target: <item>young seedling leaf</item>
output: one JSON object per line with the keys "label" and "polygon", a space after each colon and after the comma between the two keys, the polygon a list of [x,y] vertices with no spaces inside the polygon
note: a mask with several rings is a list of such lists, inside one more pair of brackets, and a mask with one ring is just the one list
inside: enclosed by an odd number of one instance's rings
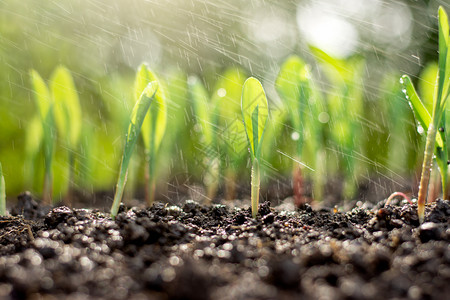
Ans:
{"label": "young seedling leaf", "polygon": [[36,101],[41,118],[42,121],[46,121],[50,114],[51,106],[52,108],[51,97],[48,88],[46,84],[42,78],[35,70],[31,70],[30,74],[32,82],[34,94],[36,99]]}
{"label": "young seedling leaf", "polygon": [[153,203],[156,183],[156,177],[155,179],[157,155],[166,127],[167,118],[166,95],[162,83],[154,73],[144,64],[142,64],[139,69],[136,77],[135,86],[135,95],[136,97],[149,82],[153,81],[157,82],[159,87],[155,94],[153,104],[150,108],[148,113],[144,120],[142,127],[142,135],[146,153],[146,157],[148,162],[148,166],[146,170],[146,200],[149,206]]}
{"label": "young seedling leaf", "polygon": [[[445,136],[441,135],[445,132],[445,107],[447,99],[447,88],[448,81],[446,68],[447,62],[449,31],[448,19],[446,14],[441,6],[438,11],[439,17],[439,59],[438,66],[439,68],[437,80],[437,90],[433,102],[433,109],[431,115],[431,119],[428,125],[427,136],[422,167],[421,177],[418,196],[418,214],[420,224],[424,221],[425,204],[427,197],[430,178],[430,171],[432,166],[433,152],[436,154],[436,159],[440,168],[441,175],[443,182],[443,191],[444,197],[447,197],[447,166],[445,162],[448,156]],[[439,139],[441,139],[442,148],[439,144]],[[438,131],[440,134],[436,135]]]}
{"label": "young seedling leaf", "polygon": [[241,103],[241,108],[246,132],[251,151],[252,158],[259,158],[260,156],[261,143],[263,138],[264,131],[268,117],[268,104],[263,87],[259,81],[254,77],[250,77],[245,82],[243,87]]}
{"label": "young seedling leaf", "polygon": [[135,96],[137,101],[148,83],[154,81],[158,82],[159,87],[155,95],[153,104],[150,109],[149,113],[145,119],[142,128],[142,135],[145,147],[148,152],[155,154],[158,150],[165,132],[167,120],[167,112],[165,92],[160,80],[158,78],[144,63],[139,68],[136,78],[135,85]]}
{"label": "young seedling leaf", "polygon": [[114,219],[117,214],[125,185],[128,167],[132,154],[134,148],[141,130],[141,128],[147,113],[158,89],[158,83],[155,81],[151,81],[147,86],[142,93],[141,96],[134,106],[131,116],[130,123],[128,129],[119,173],[114,200],[111,210],[111,215]]}
{"label": "young seedling leaf", "polygon": [[448,77],[450,70],[448,70],[447,66],[449,63],[447,60],[448,55],[449,39],[449,27],[448,18],[446,13],[443,7],[439,7],[438,15],[439,23],[439,59],[438,63],[439,65],[439,69],[438,88],[437,95],[438,99],[442,99],[441,106],[445,105],[446,99],[447,97],[448,85],[450,81]]}
{"label": "young seedling leaf", "polygon": [[[409,76],[403,75],[400,80],[400,81],[403,86],[403,90],[416,119],[422,128],[423,132],[427,132],[431,121],[431,116],[429,112],[418,95],[413,85]],[[439,131],[436,137],[436,146],[442,149],[444,148],[445,132]],[[437,154],[437,158],[442,156]]]}
{"label": "young seedling leaf", "polygon": [[431,116],[429,112],[419,97],[413,85],[409,76],[403,75],[400,80],[400,81],[403,86],[403,90],[409,102],[409,104],[414,113],[414,115],[417,120],[422,128],[426,132],[431,121]]}
{"label": "young seedling leaf", "polygon": [[2,170],[2,166],[0,162],[0,216],[2,216],[6,215],[6,199],[5,186],[5,182]]}
{"label": "young seedling leaf", "polygon": [[250,77],[244,82],[241,99],[241,107],[245,130],[250,148],[251,158],[252,158],[251,189],[252,216],[255,218],[258,212],[260,180],[260,165],[261,147],[268,116],[268,104],[263,87],[259,81],[254,77]]}
{"label": "young seedling leaf", "polygon": [[52,93],[54,104],[54,112],[56,125],[62,137],[66,139],[70,148],[74,149],[78,144],[80,136],[82,124],[81,108],[77,92],[71,75],[68,69],[60,65],[53,73],[50,82],[50,86]]}
{"label": "young seedling leaf", "polygon": [[45,161],[45,173],[43,193],[43,200],[46,204],[50,202],[52,197],[52,167],[54,143],[53,128],[54,128],[53,105],[53,101],[47,86],[39,74],[35,70],[31,70],[30,74],[33,88],[34,91],[39,113],[41,119],[43,130],[43,142]]}
{"label": "young seedling leaf", "polygon": [[292,124],[296,131],[301,132],[302,130],[301,125],[303,121],[302,105],[308,100],[304,98],[306,90],[305,89],[309,79],[309,68],[298,56],[290,56],[283,64],[275,83],[276,90],[280,96],[286,103],[291,113]]}
{"label": "young seedling leaf", "polygon": [[237,68],[230,68],[220,75],[214,87],[214,91],[211,98],[211,104],[214,112],[212,113],[212,122],[217,125],[217,135],[221,137],[217,141],[220,148],[225,150],[226,154],[226,158],[230,159],[234,162],[228,165],[232,168],[238,167],[237,165],[243,161],[244,154],[247,147],[247,139],[245,136],[245,130],[242,122],[241,101],[242,88],[245,81],[246,77],[243,71]]}
{"label": "young seedling leaf", "polygon": [[[353,62],[345,60],[336,58],[329,55],[329,54],[318,48],[313,46],[308,46],[311,50],[317,61],[318,61],[324,64],[332,67],[338,74],[338,76],[333,76],[331,73],[329,76],[332,80],[336,80],[338,81],[342,80],[347,81],[352,80],[354,75],[354,71],[349,65]],[[327,71],[331,71],[329,68]]]}
{"label": "young seedling leaf", "polygon": [[312,95],[310,83],[311,78],[309,65],[305,64],[303,60],[296,56],[290,56],[283,64],[275,83],[276,90],[289,109],[288,110],[290,114],[290,120],[294,129],[299,135],[297,142],[297,156],[300,157],[302,152],[304,135],[307,120],[308,111],[311,107],[311,95]]}
{"label": "young seedling leaf", "polygon": [[190,96],[193,102],[193,105],[197,122],[201,127],[203,138],[203,142],[207,145],[213,145],[214,141],[214,127],[213,122],[210,117],[215,114],[212,111],[214,106],[210,103],[208,93],[207,91],[201,82],[197,77],[190,77],[188,80],[189,90]]}

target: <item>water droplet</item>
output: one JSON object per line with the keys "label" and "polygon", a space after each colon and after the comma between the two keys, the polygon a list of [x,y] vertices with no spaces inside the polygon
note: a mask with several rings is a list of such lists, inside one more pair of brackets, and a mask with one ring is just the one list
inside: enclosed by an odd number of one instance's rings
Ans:
{"label": "water droplet", "polygon": [[419,123],[417,126],[417,131],[419,134],[423,134],[424,133],[424,129]]}
{"label": "water droplet", "polygon": [[220,97],[225,97],[227,93],[226,90],[227,89],[221,88],[217,90],[217,95]]}
{"label": "water droplet", "polygon": [[324,123],[322,124],[328,123],[328,122],[330,118],[329,114],[326,112],[321,112],[318,117],[319,122]]}

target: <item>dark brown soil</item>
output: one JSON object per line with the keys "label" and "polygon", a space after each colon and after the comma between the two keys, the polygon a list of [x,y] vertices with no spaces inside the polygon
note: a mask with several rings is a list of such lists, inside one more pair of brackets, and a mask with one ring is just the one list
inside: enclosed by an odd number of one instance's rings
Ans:
{"label": "dark brown soil", "polygon": [[357,207],[347,213],[328,210],[315,211],[308,205],[296,210],[287,202],[272,208],[268,202],[261,204],[258,219],[252,219],[249,209],[222,205],[204,206],[189,200],[180,207],[157,203],[149,209],[121,208],[121,212],[114,221],[107,214],[96,210],[72,209],[63,206],[49,210],[33,201],[29,195],[22,195],[18,205],[10,211],[14,216],[0,218],[0,299],[392,299],[450,299],[450,231],[449,227],[450,201],[437,200],[426,208],[426,223],[419,226],[415,205],[404,204],[382,208],[383,202],[373,207]]}

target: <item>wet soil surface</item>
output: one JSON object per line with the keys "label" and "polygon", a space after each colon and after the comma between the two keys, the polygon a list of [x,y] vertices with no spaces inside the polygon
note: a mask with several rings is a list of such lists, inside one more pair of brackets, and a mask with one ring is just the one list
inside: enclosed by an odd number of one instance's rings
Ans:
{"label": "wet soil surface", "polygon": [[97,210],[71,209],[64,206],[51,209],[40,206],[25,193],[11,212],[14,216],[0,217],[0,299],[391,299],[450,299],[450,279],[450,202],[439,200],[426,207],[426,223],[419,226],[415,205],[403,204],[383,208],[383,201],[372,207],[356,207],[347,212],[338,212],[331,209],[313,210],[308,204],[298,210],[287,202],[272,208],[268,202],[261,204],[258,217],[253,220],[247,203],[239,208],[233,205],[204,206],[189,200],[180,206],[169,206],[158,203],[147,209],[122,207],[119,215],[113,221],[108,214]]}

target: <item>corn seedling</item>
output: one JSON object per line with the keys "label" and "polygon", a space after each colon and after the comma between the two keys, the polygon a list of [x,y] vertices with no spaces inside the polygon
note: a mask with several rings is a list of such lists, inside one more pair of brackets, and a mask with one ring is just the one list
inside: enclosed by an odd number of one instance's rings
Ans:
{"label": "corn seedling", "polygon": [[[305,128],[305,120],[307,116],[307,111],[310,106],[310,102],[311,92],[309,83],[310,79],[310,75],[309,66],[302,61],[298,56],[290,56],[283,64],[276,80],[275,85],[277,91],[283,101],[288,108],[292,127],[294,131],[291,135],[296,142],[296,153],[293,161],[299,161],[302,156],[302,152]],[[303,178],[300,164],[295,164],[293,171],[293,187],[295,202],[299,204],[304,201],[303,194]]]}
{"label": "corn seedling", "polygon": [[43,129],[43,143],[44,151],[45,169],[43,193],[43,202],[48,204],[51,203],[53,186],[52,177],[52,166],[54,147],[54,126],[53,105],[53,101],[47,86],[39,74],[33,69],[30,74],[33,88]]}
{"label": "corn seedling", "polygon": [[171,130],[167,131],[161,146],[161,154],[165,154],[165,161],[176,158],[179,163],[174,163],[170,171],[175,172],[185,171],[186,158],[181,150],[184,146],[188,144],[191,139],[190,135],[186,133],[191,124],[191,120],[188,116],[187,111],[188,96],[187,79],[185,74],[179,69],[174,69],[169,72],[167,79],[168,93],[168,100],[167,111],[168,121],[171,125]]}
{"label": "corn seedling", "polygon": [[258,212],[260,183],[260,171],[261,149],[262,142],[264,137],[264,133],[268,117],[268,102],[263,88],[260,82],[255,77],[250,77],[245,81],[242,92],[241,107],[245,130],[250,150],[252,164],[251,177],[251,197],[252,215],[255,219]]}
{"label": "corn seedling", "polygon": [[159,148],[165,132],[167,119],[166,96],[163,86],[157,76],[144,64],[142,64],[139,69],[136,76],[134,89],[136,102],[141,96],[142,92],[149,83],[154,81],[158,83],[158,88],[154,96],[154,103],[150,108],[148,115],[145,118],[142,128],[142,135],[148,164],[146,170],[146,201],[149,206],[153,205],[156,185],[156,165]]}
{"label": "corn seedling", "polygon": [[152,102],[156,97],[159,85],[157,81],[151,81],[143,91],[139,99],[135,105],[132,112],[125,143],[118,179],[113,204],[111,210],[111,215],[113,218],[117,215],[125,186],[127,177],[128,167],[132,154],[140,133],[143,123]]}
{"label": "corn seedling", "polygon": [[241,120],[241,110],[240,103],[243,84],[246,78],[243,72],[237,68],[230,68],[220,75],[215,85],[211,101],[215,108],[217,116],[218,137],[217,141],[220,160],[220,174],[223,174],[225,189],[225,198],[229,200],[234,199],[235,195],[235,187],[238,171],[245,163],[245,150],[247,147],[247,143],[244,132],[244,126]]}
{"label": "corn seedling", "polygon": [[2,216],[6,215],[6,197],[5,186],[5,182],[3,174],[1,162],[0,164],[0,216]]}
{"label": "corn seedling", "polygon": [[332,85],[333,91],[329,93],[327,101],[330,120],[329,124],[330,136],[332,140],[337,146],[336,152],[341,154],[339,169],[344,172],[344,189],[343,194],[344,198],[353,197],[356,188],[355,181],[358,175],[354,152],[357,146],[357,141],[360,140],[360,125],[358,121],[362,114],[363,99],[361,84],[364,61],[358,57],[351,57],[345,60],[332,57],[318,48],[310,47],[326,74],[330,84]]}
{"label": "corn seedling", "polygon": [[438,71],[436,77],[436,83],[434,92],[432,109],[431,114],[419,97],[408,75],[402,76],[401,81],[404,87],[403,91],[406,95],[415,116],[419,124],[427,134],[422,170],[419,188],[418,201],[418,214],[420,223],[424,222],[424,217],[425,205],[427,196],[433,157],[433,151],[441,176],[444,197],[448,199],[447,164],[447,157],[448,157],[445,133],[445,110],[446,104],[450,96],[450,44],[448,16],[441,6],[438,11],[439,29],[439,52]]}
{"label": "corn seedling", "polygon": [[70,72],[64,66],[59,66],[53,73],[50,81],[50,85],[54,106],[54,114],[56,126],[64,143],[64,144],[68,151],[69,161],[69,177],[68,175],[69,188],[66,200],[70,203],[72,181],[74,169],[74,154],[78,148],[82,126],[81,108],[77,92]]}
{"label": "corn seedling", "polygon": [[201,132],[201,143],[205,146],[201,149],[205,158],[203,165],[206,166],[206,172],[203,177],[203,180],[207,190],[206,198],[210,201],[215,197],[219,182],[220,167],[219,152],[217,145],[217,139],[216,135],[217,129],[217,119],[216,106],[211,102],[207,91],[198,78],[194,77],[190,77],[188,81],[190,96],[193,102],[194,111],[197,124],[197,130]]}

